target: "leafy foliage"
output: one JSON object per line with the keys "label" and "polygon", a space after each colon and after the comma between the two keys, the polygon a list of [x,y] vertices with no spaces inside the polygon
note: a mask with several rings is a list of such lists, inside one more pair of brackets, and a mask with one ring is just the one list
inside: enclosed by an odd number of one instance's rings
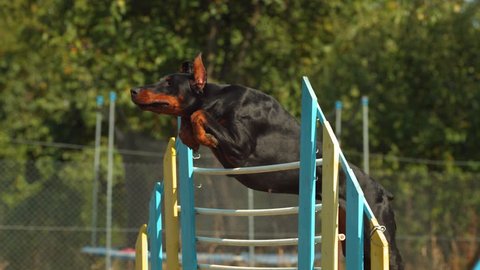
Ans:
{"label": "leafy foliage", "polygon": [[[130,134],[147,134],[158,139],[164,139],[175,134],[175,121],[169,117],[139,112],[130,102],[129,91],[130,87],[152,82],[165,74],[176,70],[180,62],[202,51],[206,62],[210,81],[239,83],[260,89],[274,96],[297,117],[300,112],[300,77],[307,74],[317,92],[320,103],[329,116],[336,99],[344,101],[343,148],[354,154],[361,147],[359,101],[361,95],[368,95],[371,102],[370,112],[371,150],[388,156],[372,162],[373,170],[381,171],[386,185],[400,198],[398,205],[411,205],[414,200],[432,199],[432,209],[416,209],[411,217],[419,220],[400,227],[400,233],[416,233],[427,222],[420,217],[444,218],[441,213],[452,213],[461,207],[479,212],[479,202],[473,199],[464,202],[459,194],[473,191],[472,198],[479,198],[478,189],[470,190],[471,178],[465,172],[479,172],[478,161],[463,169],[452,166],[457,160],[479,160],[480,112],[480,23],[479,1],[395,1],[391,0],[359,1],[250,0],[246,1],[133,1],[117,0],[103,1],[19,0],[15,1],[0,1],[0,114],[0,159],[21,161],[25,165],[0,178],[9,188],[0,191],[0,216],[21,215],[24,205],[33,204],[40,193],[51,192],[51,204],[62,204],[62,190],[74,197],[89,198],[90,187],[84,184],[92,178],[85,173],[88,168],[79,173],[74,167],[61,169],[61,182],[51,181],[56,161],[81,163],[93,156],[89,149],[68,155],[57,149],[13,143],[17,141],[64,142],[85,145],[93,145],[97,94],[106,97],[109,91],[118,92],[117,131]],[[437,190],[431,198],[420,198],[413,191],[442,179],[427,177],[432,172],[453,174],[444,185],[450,188]],[[446,231],[452,234],[469,226],[470,219],[461,215],[444,227],[434,223],[434,233]],[[445,161],[447,166],[430,166],[392,161],[389,156],[415,157]],[[80,207],[74,212],[81,216],[80,223],[88,224],[87,206]],[[399,179],[412,177],[420,179],[413,184],[406,184]],[[128,136],[118,136],[119,145],[129,140]],[[396,179],[393,172],[409,172]],[[123,171],[115,179],[121,184]],[[37,165],[27,165],[33,158]],[[26,177],[33,170],[36,177]]]}

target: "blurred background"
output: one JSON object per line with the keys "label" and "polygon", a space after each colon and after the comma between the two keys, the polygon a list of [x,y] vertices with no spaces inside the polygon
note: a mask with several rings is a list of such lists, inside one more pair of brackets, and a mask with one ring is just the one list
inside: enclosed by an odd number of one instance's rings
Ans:
{"label": "blurred background", "polygon": [[[348,1],[324,0],[169,1],[0,0],[0,270],[21,269],[105,269],[104,256],[81,252],[85,246],[105,247],[106,220],[108,95],[111,90],[117,93],[113,187],[112,245],[119,250],[132,248],[140,225],[146,223],[149,196],[154,182],[162,179],[161,161],[167,139],[176,134],[176,119],[142,112],[131,103],[129,93],[131,87],[153,82],[164,75],[178,70],[180,63],[202,52],[210,81],[243,84],[271,94],[293,114],[299,118],[301,76],[308,76],[328,119],[333,122],[335,100],[343,101],[341,143],[348,160],[361,165],[362,152],[361,95],[369,96],[370,173],[394,194],[399,244],[407,269],[470,269],[480,252],[480,1],[476,0],[395,0]],[[243,208],[247,206],[247,190],[233,179],[223,181],[198,177],[196,198],[198,205]],[[220,218],[199,221],[197,230],[204,235],[243,237],[247,234],[247,220]],[[255,218],[257,237],[274,238],[296,235],[296,221],[279,217],[266,220]],[[94,202],[94,152],[97,112],[103,116],[97,207]],[[289,206],[297,203],[296,196],[255,193],[255,208]],[[229,250],[215,246],[199,246],[199,251],[208,254],[241,254],[245,250]],[[133,261],[114,258],[114,269],[133,269]],[[196,165],[219,166],[207,151]],[[259,253],[283,255],[296,250],[282,249],[256,249]],[[96,97],[105,97],[105,106],[97,108]],[[288,266],[288,260],[277,259]]]}

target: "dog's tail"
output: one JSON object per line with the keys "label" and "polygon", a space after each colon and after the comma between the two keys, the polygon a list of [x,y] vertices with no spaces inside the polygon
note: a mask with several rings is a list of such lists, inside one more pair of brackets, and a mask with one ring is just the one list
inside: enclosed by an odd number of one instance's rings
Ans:
{"label": "dog's tail", "polygon": [[394,197],[393,193],[392,193],[385,188],[384,186],[379,183],[377,182],[375,183],[378,183],[378,184],[383,191],[384,194],[388,199],[390,201],[394,199]]}
{"label": "dog's tail", "polygon": [[[374,182],[375,182],[377,186],[378,184],[378,189],[382,190],[380,191],[383,191],[378,193],[381,194],[383,193],[384,197],[385,195],[389,201],[393,200],[394,198],[394,194],[389,191],[381,184],[377,181],[374,180]],[[372,177],[371,179],[373,179]]]}
{"label": "dog's tail", "polygon": [[387,197],[390,201],[394,199],[394,195],[390,192],[391,191],[385,190],[385,193]]}

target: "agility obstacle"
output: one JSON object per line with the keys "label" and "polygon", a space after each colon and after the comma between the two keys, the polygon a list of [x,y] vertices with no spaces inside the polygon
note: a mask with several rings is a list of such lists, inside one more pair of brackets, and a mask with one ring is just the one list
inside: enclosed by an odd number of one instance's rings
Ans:
{"label": "agility obstacle", "polygon": [[[296,269],[306,270],[319,269],[314,267],[314,245],[321,242],[321,269],[338,270],[338,241],[345,237],[347,249],[346,269],[363,269],[364,225],[364,214],[369,219],[373,234],[370,240],[372,269],[389,269],[388,243],[378,223],[366,201],[356,178],[348,164],[329,123],[323,113],[307,77],[303,77],[302,83],[301,148],[299,162],[233,169],[207,168],[193,167],[192,150],[178,140],[170,139],[164,158],[164,181],[156,183],[151,198],[148,226],[143,225],[140,229],[136,246],[136,270],[147,270],[150,256],[150,269],[162,269],[163,257],[163,244],[162,233],[165,232],[166,269],[170,270],[183,269],[187,270],[206,269],[233,269],[260,270],[275,269],[279,270]],[[300,169],[300,183],[299,206],[270,209],[219,209],[194,207],[194,174],[225,175],[256,173],[296,169]],[[230,239],[196,236],[195,214],[241,216],[282,215],[298,213],[298,238],[259,240]],[[196,242],[202,242],[236,246],[271,246],[298,245],[298,267],[244,267],[221,265],[197,264]],[[347,187],[346,213],[347,219],[346,237],[338,234],[338,174],[339,164],[346,175]],[[322,164],[322,204],[315,204],[315,190],[316,168]],[[323,159],[316,159],[316,129],[317,119],[323,127]],[[321,210],[321,235],[315,235],[315,212]],[[162,223],[162,205],[164,205],[165,229]],[[178,181],[181,188],[177,188],[177,162],[179,171]],[[181,238],[181,265],[179,259],[180,241]],[[181,206],[178,205],[177,195],[180,195]]]}

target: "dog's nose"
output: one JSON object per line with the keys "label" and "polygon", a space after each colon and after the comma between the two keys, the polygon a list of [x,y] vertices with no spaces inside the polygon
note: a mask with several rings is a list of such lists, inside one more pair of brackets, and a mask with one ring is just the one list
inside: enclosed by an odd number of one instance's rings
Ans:
{"label": "dog's nose", "polygon": [[141,90],[141,88],[132,88],[131,91],[131,95],[134,96],[138,95]]}

